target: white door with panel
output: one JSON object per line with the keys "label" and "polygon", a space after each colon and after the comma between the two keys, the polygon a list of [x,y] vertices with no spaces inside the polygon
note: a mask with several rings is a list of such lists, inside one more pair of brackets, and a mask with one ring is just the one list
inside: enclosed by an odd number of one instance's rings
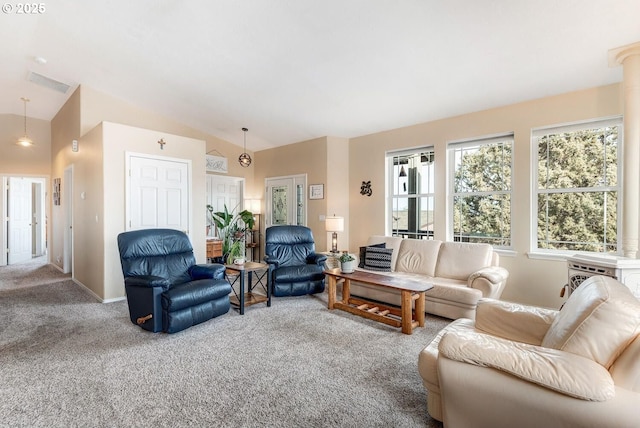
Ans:
{"label": "white door with panel", "polygon": [[129,154],[127,159],[129,167],[128,186],[128,192],[129,196],[127,209],[128,213],[127,230],[134,230],[152,228],[169,228],[183,231],[188,234],[190,229],[190,192],[191,162],[187,160],[147,156],[136,154]]}
{"label": "white door with panel", "polygon": [[270,178],[265,179],[266,194],[265,198],[266,202],[266,227],[280,225],[306,225],[306,175]]}
{"label": "white door with panel", "polygon": [[228,210],[237,213],[243,209],[243,188],[244,180],[243,178],[219,176],[215,175],[207,175],[207,204],[212,206],[215,211],[224,211],[225,204]]}
{"label": "white door with panel", "polygon": [[12,264],[28,260],[32,258],[33,251],[32,244],[32,181],[26,178],[20,177],[9,177],[9,187],[10,197],[8,203],[8,246],[9,250],[7,263]]}

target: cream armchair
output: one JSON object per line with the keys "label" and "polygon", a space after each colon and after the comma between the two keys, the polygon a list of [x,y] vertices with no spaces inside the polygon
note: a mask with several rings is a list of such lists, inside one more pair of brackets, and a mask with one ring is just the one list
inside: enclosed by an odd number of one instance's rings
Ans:
{"label": "cream armchair", "polygon": [[443,422],[446,428],[469,427],[640,427],[640,303],[625,286],[612,278],[597,276],[586,280],[571,296],[560,311],[551,310],[486,299],[479,302],[475,321],[460,318],[448,326],[419,354],[418,369],[427,390],[427,409],[432,417]]}

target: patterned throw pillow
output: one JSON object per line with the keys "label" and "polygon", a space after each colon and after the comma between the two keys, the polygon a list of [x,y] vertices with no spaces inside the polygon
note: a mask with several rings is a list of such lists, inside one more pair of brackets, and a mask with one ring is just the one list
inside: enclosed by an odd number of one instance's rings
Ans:
{"label": "patterned throw pillow", "polygon": [[[360,268],[364,268],[366,255],[366,249],[369,247],[363,246],[359,248],[359,260],[358,267]],[[377,244],[373,244],[369,246],[371,247],[382,248],[386,248],[386,244],[384,243],[381,243]]]}
{"label": "patterned throw pillow", "polygon": [[384,271],[386,272],[391,271],[391,264],[393,249],[389,248],[367,247],[366,251],[365,262],[364,268],[369,270],[376,271]]}

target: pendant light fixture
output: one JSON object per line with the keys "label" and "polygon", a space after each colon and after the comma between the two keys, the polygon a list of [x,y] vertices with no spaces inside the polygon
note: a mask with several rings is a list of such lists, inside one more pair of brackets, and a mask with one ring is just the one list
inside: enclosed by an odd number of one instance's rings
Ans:
{"label": "pendant light fixture", "polygon": [[27,119],[26,112],[26,108],[27,102],[31,101],[27,98],[23,97],[21,99],[23,100],[24,104],[24,136],[18,139],[18,140],[17,144],[26,147],[33,145],[33,141],[28,137],[27,132],[26,117]]}
{"label": "pendant light fixture", "polygon": [[246,151],[246,133],[248,129],[243,127],[242,130],[244,133],[244,149],[243,153],[239,156],[239,162],[242,167],[249,167],[252,161],[251,157],[250,156]]}

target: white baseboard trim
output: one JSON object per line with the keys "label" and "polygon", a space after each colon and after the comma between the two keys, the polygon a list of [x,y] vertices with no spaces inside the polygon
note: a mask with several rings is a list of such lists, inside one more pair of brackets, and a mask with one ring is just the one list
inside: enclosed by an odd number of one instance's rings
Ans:
{"label": "white baseboard trim", "polygon": [[110,303],[125,300],[126,296],[108,299],[103,299],[81,282],[74,278],[71,278],[73,282],[78,285],[100,303]]}

